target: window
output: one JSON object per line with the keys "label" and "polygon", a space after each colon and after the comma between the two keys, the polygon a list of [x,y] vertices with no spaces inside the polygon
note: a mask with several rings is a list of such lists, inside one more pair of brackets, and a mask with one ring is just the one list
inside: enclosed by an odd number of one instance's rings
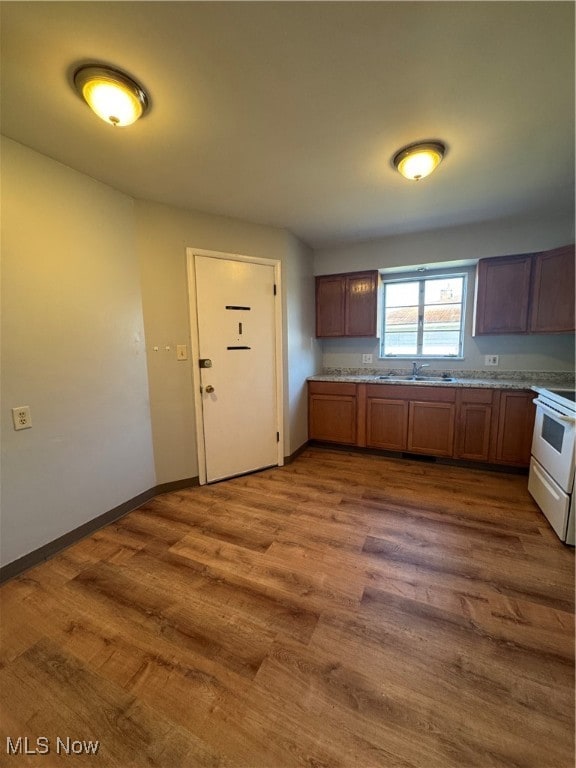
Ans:
{"label": "window", "polygon": [[381,341],[381,357],[405,356],[412,357],[461,357],[463,353],[464,299],[466,292],[466,275],[443,275],[420,279],[385,280],[382,284],[383,322]]}

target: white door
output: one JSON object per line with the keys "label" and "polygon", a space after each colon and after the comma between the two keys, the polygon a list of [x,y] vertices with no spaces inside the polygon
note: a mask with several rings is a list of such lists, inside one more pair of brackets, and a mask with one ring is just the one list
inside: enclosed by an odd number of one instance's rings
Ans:
{"label": "white door", "polygon": [[206,478],[208,482],[279,464],[279,425],[278,413],[276,308],[275,265],[220,258],[195,254],[194,259],[199,360],[201,403]]}

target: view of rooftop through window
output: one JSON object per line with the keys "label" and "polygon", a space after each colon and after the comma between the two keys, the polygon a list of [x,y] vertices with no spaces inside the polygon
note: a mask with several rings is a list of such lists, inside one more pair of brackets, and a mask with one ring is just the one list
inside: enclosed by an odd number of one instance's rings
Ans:
{"label": "view of rooftop through window", "polygon": [[457,357],[462,355],[463,324],[464,315],[463,308],[465,290],[465,275],[457,275],[416,279],[383,281],[383,307],[382,356],[439,357]]}

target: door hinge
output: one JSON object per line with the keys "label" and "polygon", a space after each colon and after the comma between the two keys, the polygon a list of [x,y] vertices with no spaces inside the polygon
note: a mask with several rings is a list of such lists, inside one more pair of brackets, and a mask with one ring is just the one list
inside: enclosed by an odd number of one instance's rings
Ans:
{"label": "door hinge", "polygon": [[277,287],[275,283],[273,286],[273,293],[275,297],[277,294]]}
{"label": "door hinge", "polygon": [[278,443],[280,439],[280,437],[279,432],[277,432],[276,434],[277,440]]}

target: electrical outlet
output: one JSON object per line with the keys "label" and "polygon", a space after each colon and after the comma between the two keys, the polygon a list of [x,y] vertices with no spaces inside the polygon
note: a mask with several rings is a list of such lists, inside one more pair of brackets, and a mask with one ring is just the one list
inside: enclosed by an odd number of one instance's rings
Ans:
{"label": "electrical outlet", "polygon": [[366,354],[362,354],[362,364],[372,364],[373,362],[373,354],[368,353]]}
{"label": "electrical outlet", "polygon": [[484,359],[485,361],[485,366],[498,366],[499,362],[499,356],[497,355],[485,355]]}
{"label": "electrical outlet", "polygon": [[19,407],[12,408],[12,412],[14,427],[15,430],[21,430],[33,427],[32,426],[31,415],[29,406],[21,406]]}

